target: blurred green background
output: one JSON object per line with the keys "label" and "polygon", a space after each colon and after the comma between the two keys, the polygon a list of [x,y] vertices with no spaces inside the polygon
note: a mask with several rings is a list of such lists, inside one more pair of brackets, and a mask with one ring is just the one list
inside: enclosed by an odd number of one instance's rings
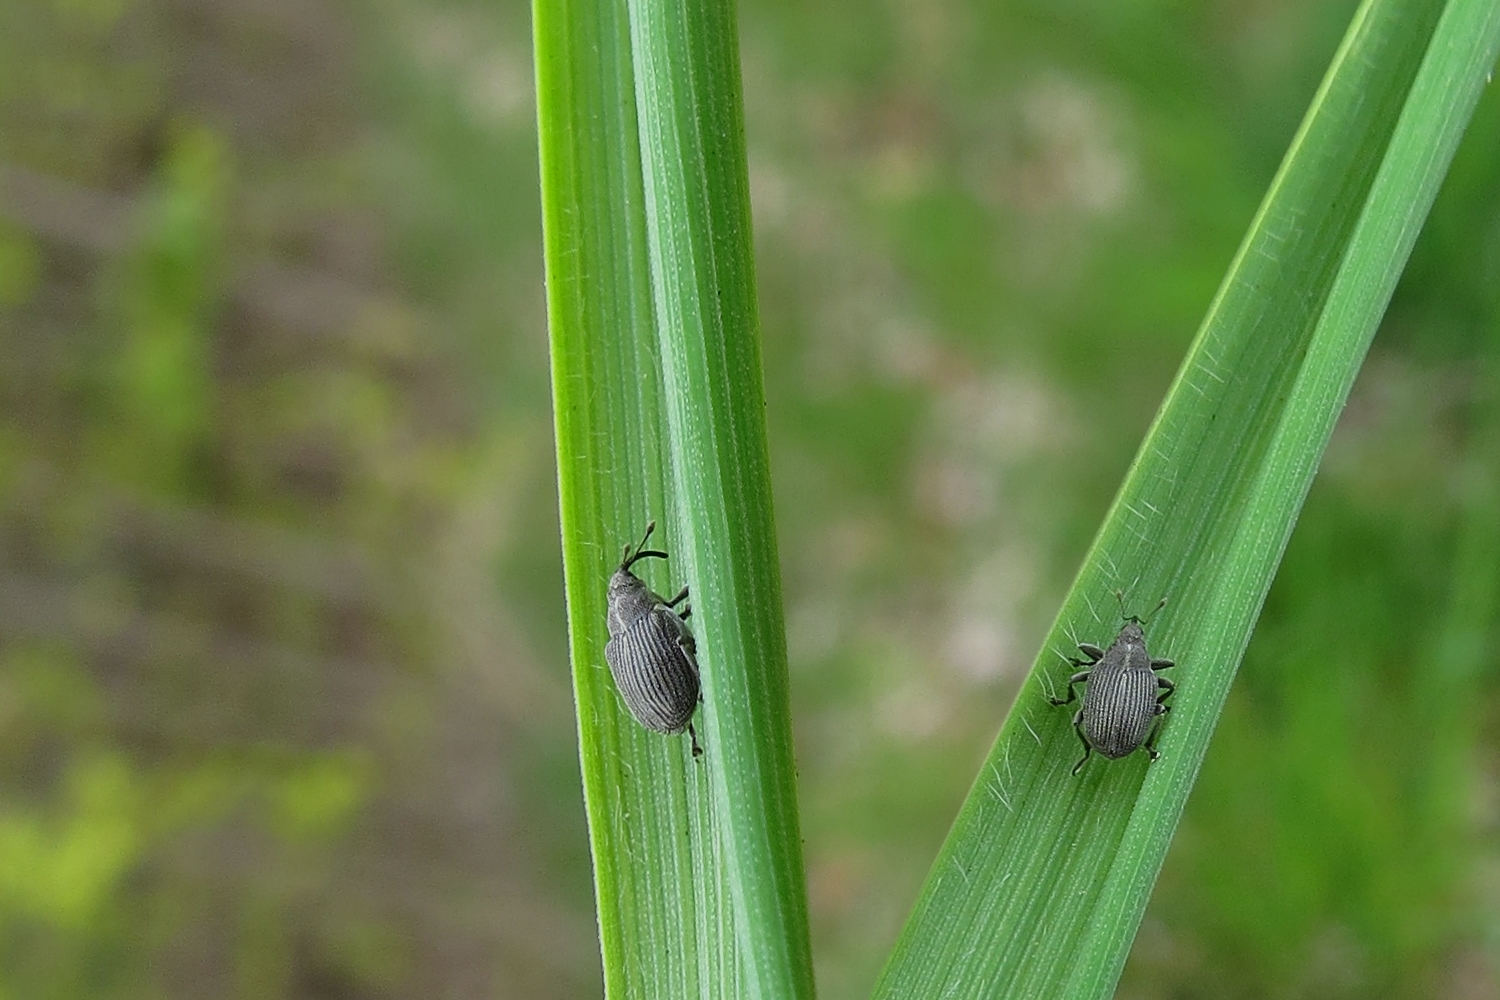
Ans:
{"label": "blurred green background", "polygon": [[[0,998],[552,998],[597,996],[599,975],[561,602],[527,4],[411,0],[0,0]],[[1356,5],[1348,0],[1049,2],[767,0],[740,8],[772,455],[786,594],[799,774],[819,990],[829,1000],[866,996],[952,816]],[[1500,705],[1494,684],[1500,583],[1500,93],[1487,93],[1354,393],[1296,533],[1121,983],[1126,998],[1493,997],[1500,994]]]}

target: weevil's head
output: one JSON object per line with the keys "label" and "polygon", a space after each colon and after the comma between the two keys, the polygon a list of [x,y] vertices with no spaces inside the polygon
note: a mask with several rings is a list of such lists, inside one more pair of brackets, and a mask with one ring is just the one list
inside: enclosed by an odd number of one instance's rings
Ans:
{"label": "weevil's head", "polygon": [[654,522],[650,522],[639,545],[634,546],[627,545],[622,554],[621,564],[609,580],[607,600],[607,624],[610,635],[619,634],[644,617],[658,600],[646,584],[633,573],[631,568],[639,559],[652,557],[666,559],[666,552],[645,549],[645,545],[654,529]]}
{"label": "weevil's head", "polygon": [[1118,635],[1116,641],[1122,643],[1126,643],[1134,645],[1143,645],[1145,640],[1142,623],[1137,619],[1133,617],[1126,620],[1126,623]]}

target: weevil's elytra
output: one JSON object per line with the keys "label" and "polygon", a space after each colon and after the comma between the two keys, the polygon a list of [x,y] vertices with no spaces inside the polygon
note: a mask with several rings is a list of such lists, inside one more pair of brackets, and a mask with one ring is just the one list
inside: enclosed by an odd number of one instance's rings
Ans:
{"label": "weevil's elytra", "polygon": [[687,586],[670,601],[665,600],[630,571],[640,558],[669,558],[665,552],[644,548],[656,526],[652,521],[637,547],[625,546],[620,565],[609,581],[607,603],[607,628],[610,636],[604,654],[619,692],[632,716],[644,727],[663,734],[678,734],[685,730],[690,734],[693,757],[703,754],[690,721],[701,696],[695,642],[684,621],[690,614]]}
{"label": "weevil's elytra", "polygon": [[[1085,667],[1069,679],[1067,699],[1048,698],[1055,705],[1069,704],[1077,698],[1076,684],[1088,682],[1082,705],[1072,721],[1084,748],[1084,756],[1071,771],[1077,776],[1094,749],[1112,760],[1124,757],[1145,746],[1152,761],[1159,757],[1154,745],[1160,726],[1160,718],[1171,709],[1165,702],[1175,689],[1173,683],[1154,672],[1174,667],[1174,660],[1149,657],[1144,632],[1145,618],[1123,615],[1123,595],[1117,591],[1125,624],[1107,650],[1089,643],[1078,643],[1086,659],[1071,658],[1074,667]],[[1166,604],[1165,597],[1151,614]]]}

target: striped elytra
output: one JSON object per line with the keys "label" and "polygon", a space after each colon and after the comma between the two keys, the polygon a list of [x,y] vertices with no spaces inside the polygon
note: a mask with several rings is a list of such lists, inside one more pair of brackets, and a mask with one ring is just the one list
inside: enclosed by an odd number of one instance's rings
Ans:
{"label": "striped elytra", "polygon": [[605,648],[605,657],[623,701],[633,717],[644,727],[666,735],[689,731],[694,758],[702,753],[690,721],[699,702],[700,690],[694,638],[683,620],[690,614],[687,586],[670,602],[654,592],[630,570],[642,558],[668,558],[665,552],[644,548],[656,524],[651,522],[637,547],[626,546],[619,567],[609,581],[607,604],[607,626],[610,637]]}
{"label": "striped elytra", "polygon": [[1145,746],[1152,761],[1159,757],[1154,745],[1161,717],[1170,710],[1165,701],[1175,689],[1172,682],[1155,673],[1175,666],[1172,660],[1151,657],[1147,650],[1142,619],[1131,615],[1107,651],[1089,643],[1078,643],[1087,660],[1071,659],[1075,667],[1085,667],[1070,678],[1067,699],[1048,699],[1056,706],[1076,700],[1075,684],[1088,683],[1082,706],[1072,719],[1085,753],[1071,773],[1078,774],[1094,749],[1110,759],[1122,758]]}

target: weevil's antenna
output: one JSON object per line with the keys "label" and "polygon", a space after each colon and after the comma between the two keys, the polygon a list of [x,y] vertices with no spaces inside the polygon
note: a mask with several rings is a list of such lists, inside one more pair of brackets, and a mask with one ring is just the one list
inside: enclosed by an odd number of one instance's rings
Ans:
{"label": "weevil's antenna", "polygon": [[628,570],[637,561],[643,558],[652,557],[667,559],[669,555],[662,551],[645,549],[645,546],[656,526],[653,519],[648,524],[640,542],[636,547],[633,555],[629,543],[625,546],[622,556],[621,570]]}
{"label": "weevil's antenna", "polygon": [[1167,604],[1167,598],[1163,597],[1152,611],[1143,618],[1135,615],[1126,615],[1124,611],[1123,596],[1123,590],[1116,589],[1115,594],[1120,606],[1122,620],[1135,623],[1144,627],[1154,615],[1162,609]]}

